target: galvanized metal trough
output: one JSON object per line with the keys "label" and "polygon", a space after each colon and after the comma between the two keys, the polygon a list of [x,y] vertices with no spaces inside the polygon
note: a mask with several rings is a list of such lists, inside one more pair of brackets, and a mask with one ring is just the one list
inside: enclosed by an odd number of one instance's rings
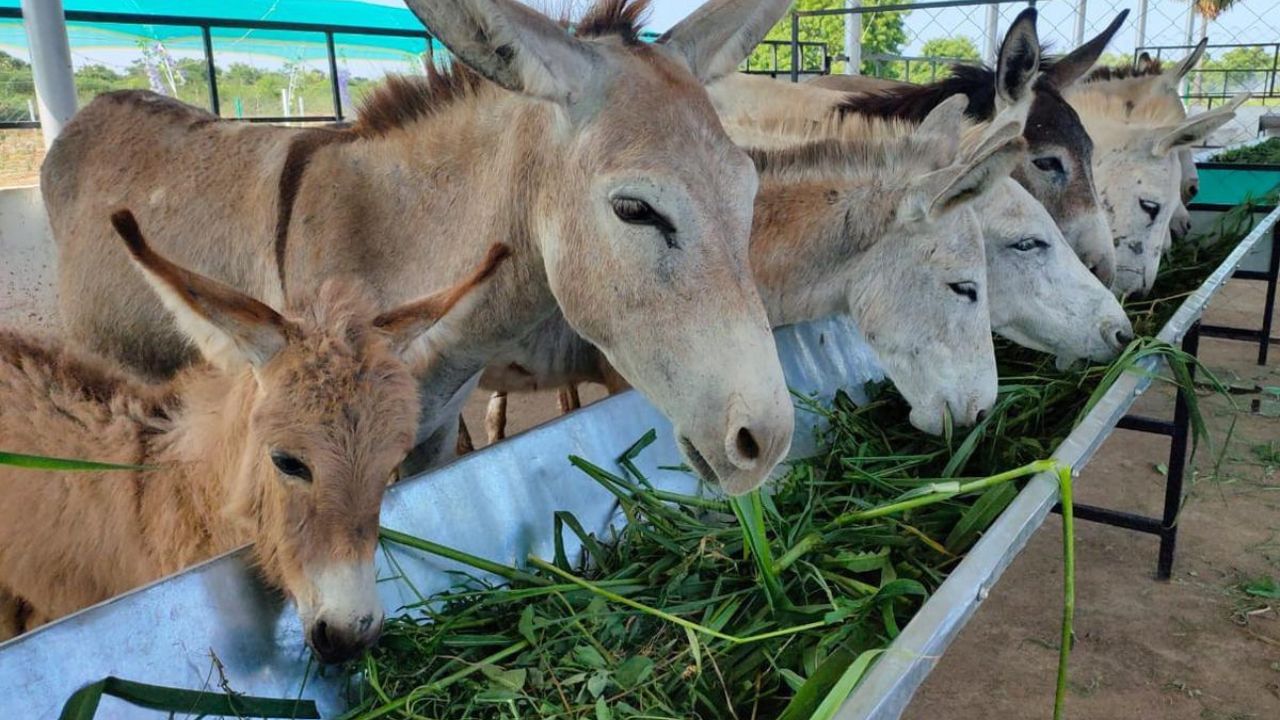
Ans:
{"label": "galvanized metal trough", "polygon": [[[0,646],[0,718],[52,718],[75,689],[109,675],[155,684],[216,689],[223,677],[235,691],[254,695],[313,698],[326,718],[343,710],[348,678],[337,670],[317,673],[304,646],[300,625],[292,609],[257,583],[239,550],[61,620]],[[385,526],[504,563],[518,564],[530,553],[553,556],[553,512],[568,510],[599,533],[616,521],[612,496],[567,464],[572,453],[607,466],[650,428],[656,428],[659,440],[641,455],[638,464],[656,485],[681,492],[695,491],[695,480],[657,467],[680,462],[668,422],[638,394],[631,392],[606,400],[396,486],[389,492],[382,515]],[[1033,479],[914,618],[841,709],[840,718],[896,718],[946,648],[1057,501],[1056,479],[1044,475]],[[828,320],[777,330],[776,337],[789,384],[797,393],[825,398],[844,388],[857,400],[864,382],[883,378],[878,363],[851,322]],[[475,572],[439,558],[390,546],[379,557],[382,597],[389,614],[425,595],[454,586],[458,572]],[[1135,374],[1122,378],[1056,452],[1054,458],[1080,469],[1100,446],[1151,378]],[[1178,342],[1238,264],[1280,218],[1278,210],[1267,217],[1172,318],[1159,337]],[[800,411],[793,458],[814,451],[817,416]],[[106,698],[98,718],[148,717],[147,711]]]}

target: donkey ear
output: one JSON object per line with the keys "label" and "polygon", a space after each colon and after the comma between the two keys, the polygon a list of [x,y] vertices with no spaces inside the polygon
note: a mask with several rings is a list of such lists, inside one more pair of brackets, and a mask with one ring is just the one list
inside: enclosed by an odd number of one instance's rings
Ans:
{"label": "donkey ear", "polygon": [[1235,110],[1249,98],[1249,93],[1242,93],[1234,97],[1226,106],[1192,116],[1177,125],[1157,130],[1157,138],[1153,146],[1153,154],[1158,157],[1164,157],[1175,148],[1192,145],[1205,139],[1214,131],[1235,117]]}
{"label": "donkey ear", "polygon": [[998,107],[1012,105],[1030,94],[1031,87],[1039,72],[1041,51],[1036,28],[1037,12],[1034,8],[1027,8],[1020,13],[1010,27],[1000,47],[996,73],[996,94]]}
{"label": "donkey ear", "polygon": [[1053,61],[1045,72],[1048,79],[1059,89],[1065,88],[1071,85],[1087,73],[1094,65],[1127,17],[1129,10],[1125,9],[1113,20],[1111,24],[1098,35],[1066,55]]}
{"label": "donkey ear", "polygon": [[916,133],[926,135],[934,135],[957,139],[961,136],[960,130],[968,126],[971,122],[965,116],[968,106],[968,97],[962,93],[958,93],[949,97],[931,110],[916,129]]}
{"label": "donkey ear", "polygon": [[1197,66],[1204,55],[1207,48],[1208,37],[1201,39],[1193,50],[1193,52],[1178,65],[1173,76],[1175,83],[1183,78]]}
{"label": "donkey ear", "polygon": [[1000,181],[1008,177],[1025,155],[1027,146],[1015,125],[1010,123],[986,139],[966,164],[937,172],[952,172],[949,182],[930,200],[927,212],[930,217],[934,218],[964,203],[974,200],[989,191]]}
{"label": "donkey ear", "polygon": [[404,0],[433,36],[441,41],[458,59],[483,76],[509,90],[567,105],[581,97],[595,75],[597,56],[589,45],[570,36],[567,30],[543,15],[513,0]]}
{"label": "donkey ear", "polygon": [[735,71],[738,65],[765,36],[791,5],[793,0],[710,0],[663,35],[659,42],[683,57],[698,80],[705,85]]}
{"label": "donkey ear", "polygon": [[246,364],[260,368],[287,344],[296,329],[270,307],[226,285],[180,267],[154,252],[145,240],[133,215],[129,210],[119,210],[111,216],[112,225],[123,240],[134,262],[184,333],[208,361],[229,372],[238,370]]}
{"label": "donkey ear", "polygon": [[480,265],[470,276],[458,283],[433,294],[382,313],[373,321],[373,325],[390,334],[397,349],[403,353],[419,338],[430,330],[479,285],[493,274],[510,255],[510,248],[502,244],[494,244]]}

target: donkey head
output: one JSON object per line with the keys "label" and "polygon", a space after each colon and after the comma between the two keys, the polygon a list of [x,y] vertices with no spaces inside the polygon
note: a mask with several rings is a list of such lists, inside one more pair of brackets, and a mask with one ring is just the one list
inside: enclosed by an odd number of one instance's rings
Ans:
{"label": "donkey head", "polygon": [[1109,285],[1114,269],[1114,250],[1095,188],[1092,167],[1093,144],[1079,117],[1062,96],[1061,91],[1075,82],[1092,66],[1127,15],[1124,11],[1099,35],[1070,53],[1051,62],[1044,59],[1036,31],[1036,10],[1029,9],[1022,12],[1011,26],[1001,46],[996,73],[997,108],[1014,104],[1028,95],[1032,97],[1024,133],[1029,146],[1028,156],[1014,172],[1014,177],[1042,203],[1059,226],[1070,245],[1088,268]]}
{"label": "donkey head", "polygon": [[1114,103],[1105,98],[1094,104],[1085,96],[1080,105],[1101,150],[1095,164],[1100,190],[1115,240],[1117,259],[1117,273],[1111,289],[1120,297],[1149,292],[1154,284],[1161,257],[1167,245],[1174,211],[1180,204],[1180,168],[1177,151],[1202,141],[1218,128],[1234,117],[1234,112],[1247,96],[1240,96],[1225,106],[1178,121],[1161,124],[1138,116],[1116,117]]}
{"label": "donkey head", "polygon": [[[982,235],[974,204],[1002,181],[1025,154],[1025,143],[1012,123],[999,130],[959,162],[912,180],[901,194],[891,224],[865,257],[867,281],[849,284],[849,309],[896,386],[912,406],[910,420],[915,427],[935,435],[944,431],[948,416],[958,425],[972,425],[995,402],[997,381],[988,304],[987,274]],[[856,209],[850,209],[847,222],[859,222]]]}
{"label": "donkey head", "polygon": [[536,187],[530,232],[545,264],[550,288],[572,328],[603,351],[610,362],[672,420],[687,460],[705,479],[717,481],[732,494],[759,486],[789,447],[794,417],[765,313],[751,276],[747,249],[757,177],[748,156],[725,135],[703,85],[731,72],[790,5],[790,0],[710,0],[653,45],[638,41],[635,25],[648,3],[643,0],[601,0],[574,27],[575,34],[513,0],[408,0],[408,5],[457,58],[492,81],[512,91],[545,101],[552,117],[538,142],[555,144],[546,175],[528,180]]}
{"label": "donkey head", "polygon": [[[1005,178],[975,202],[985,246],[992,331],[1021,345],[1057,355],[1061,365],[1082,358],[1106,362],[1114,357],[1132,340],[1132,328],[1127,316],[1108,288],[1085,267],[1043,205],[1015,180]],[[959,145],[957,129],[966,125],[958,96],[939,105],[916,129],[917,135],[943,147]],[[1026,99],[1000,111],[987,133],[999,133],[1002,126],[1011,123],[1021,131],[1026,115]]]}
{"label": "donkey head", "polygon": [[283,314],[229,287],[171,263],[151,250],[130,211],[124,210],[111,216],[135,263],[183,331],[209,362],[237,379],[233,394],[248,417],[224,418],[233,428],[223,457],[207,461],[224,463],[230,514],[245,524],[264,578],[295,599],[309,644],[323,662],[339,662],[352,658],[377,641],[384,612],[375,589],[374,557],[382,496],[414,442],[420,412],[418,387],[402,354],[505,258],[505,246],[496,246],[478,272],[459,285],[413,303],[379,314],[368,293],[337,279],[325,282],[314,298]]}

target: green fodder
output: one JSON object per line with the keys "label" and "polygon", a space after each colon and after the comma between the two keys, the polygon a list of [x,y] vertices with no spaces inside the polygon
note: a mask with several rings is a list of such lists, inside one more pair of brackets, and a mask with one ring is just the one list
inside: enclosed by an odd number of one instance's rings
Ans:
{"label": "green fodder", "polygon": [[[365,662],[349,718],[784,718],[829,717],[863,673],[1018,492],[1008,478],[1051,468],[1043,462],[1111,383],[1148,356],[1168,360],[1173,379],[1188,388],[1194,359],[1149,338],[1137,340],[1114,365],[1056,369],[1050,357],[1004,344],[999,347],[1002,384],[995,406],[976,427],[938,437],[924,436],[907,423],[908,406],[888,384],[868,388],[870,401],[857,406],[843,392],[832,399],[800,398],[801,405],[827,422],[820,455],[795,463],[771,492],[731,502],[656,491],[630,462],[653,435],[636,444],[610,470],[577,457],[570,460],[585,482],[596,482],[615,495],[629,523],[607,539],[588,535],[571,513],[556,514],[557,530],[582,540],[583,558],[568,558],[560,541],[553,559],[531,558],[527,571],[493,565],[393,532],[383,537],[495,572],[511,584],[495,587],[473,582],[426,600],[387,623],[382,641]],[[1152,334],[1244,235],[1249,222],[1242,213],[1226,217],[1212,236],[1174,249],[1151,300],[1132,305],[1141,333]]]}
{"label": "green fodder", "polygon": [[1240,164],[1280,165],[1280,138],[1273,138],[1251,146],[1232,149],[1218,154],[1211,158],[1210,162]]}

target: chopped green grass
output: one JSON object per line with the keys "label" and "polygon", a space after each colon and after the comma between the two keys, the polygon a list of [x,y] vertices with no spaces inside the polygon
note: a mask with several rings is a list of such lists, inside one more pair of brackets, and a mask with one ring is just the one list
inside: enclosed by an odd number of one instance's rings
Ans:
{"label": "chopped green grass", "polygon": [[1272,138],[1260,143],[1245,147],[1225,151],[1216,155],[1209,160],[1212,162],[1238,164],[1280,165],[1280,138]]}
{"label": "chopped green grass", "polygon": [[[868,388],[870,401],[859,406],[842,393],[833,399],[801,398],[801,405],[824,416],[828,426],[821,455],[796,463],[770,493],[731,501],[660,493],[631,463],[652,437],[643,438],[609,469],[575,456],[572,467],[616,495],[630,523],[608,539],[586,536],[573,516],[561,512],[556,526],[586,540],[584,562],[568,559],[560,548],[553,559],[530,558],[527,570],[500,569],[511,584],[495,587],[469,585],[418,604],[388,623],[379,646],[368,656],[349,718],[784,718],[830,717],[881,652],[1017,494],[1015,479],[1055,467],[1044,461],[1113,382],[1147,356],[1168,360],[1173,381],[1189,388],[1194,358],[1149,338],[1137,340],[1114,365],[1055,370],[1051,357],[1000,344],[1002,383],[995,407],[976,427],[940,438],[925,436],[908,425],[906,402],[888,385]],[[1130,305],[1141,333],[1152,335],[1247,232],[1250,215],[1242,211],[1225,218],[1218,232],[1203,242],[1181,245],[1172,253],[1151,300]],[[1071,587],[1068,579],[1061,661],[1070,650]]]}

